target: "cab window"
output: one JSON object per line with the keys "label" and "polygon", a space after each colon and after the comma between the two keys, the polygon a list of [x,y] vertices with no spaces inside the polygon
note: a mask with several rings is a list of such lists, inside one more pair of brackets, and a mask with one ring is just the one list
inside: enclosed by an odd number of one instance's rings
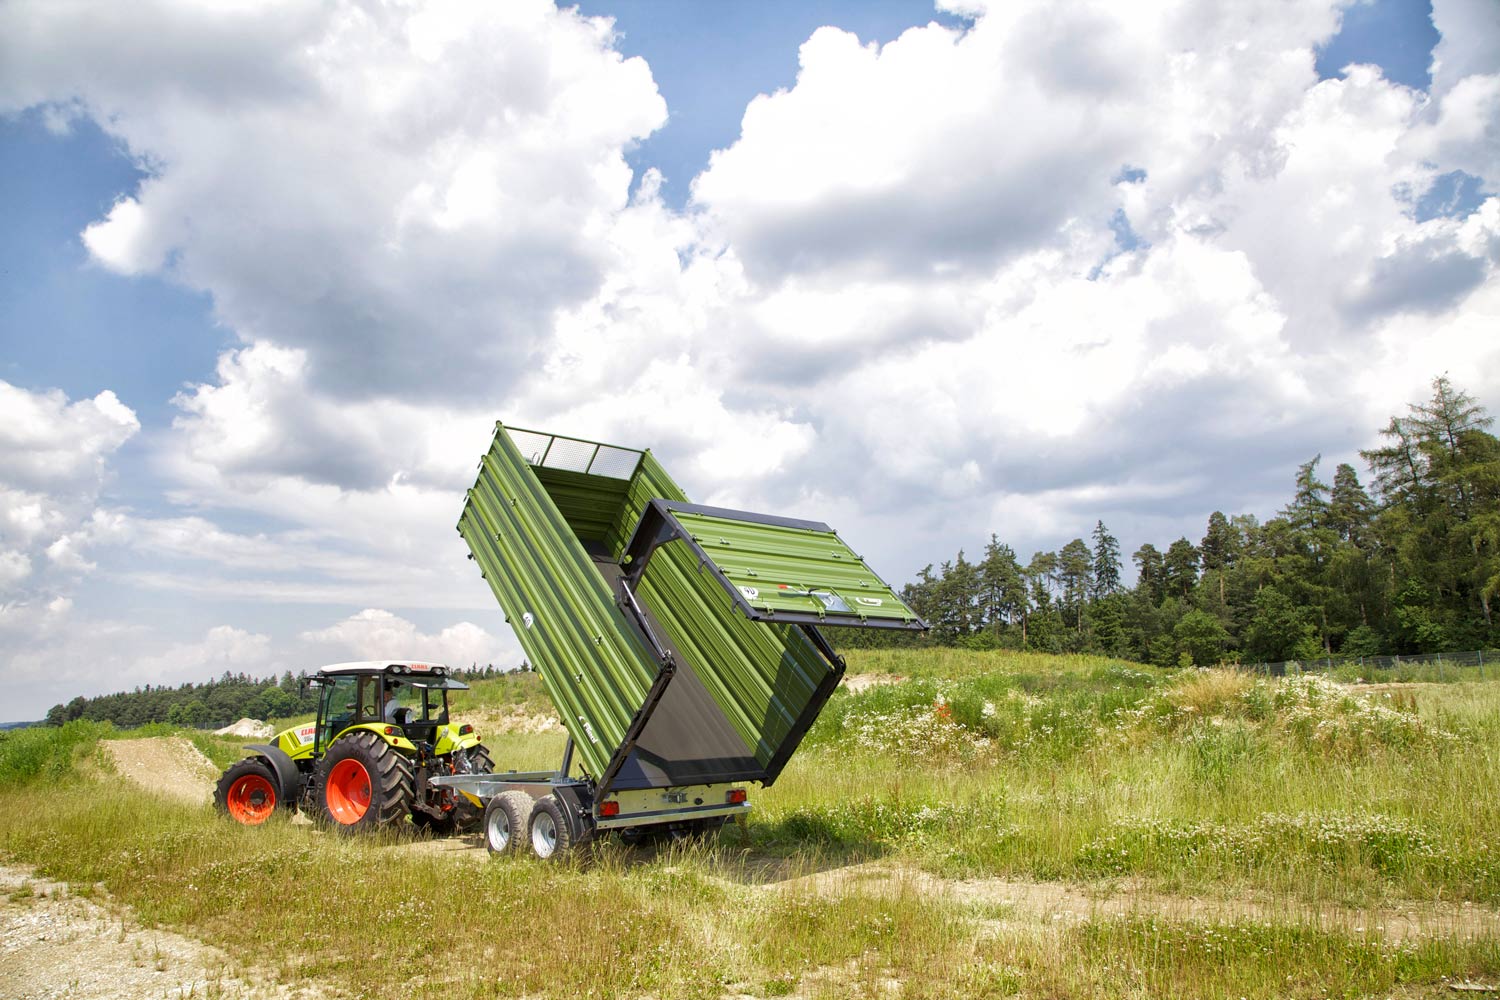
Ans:
{"label": "cab window", "polygon": [[439,724],[447,724],[446,690],[438,688],[427,688],[424,693],[424,720]]}
{"label": "cab window", "polygon": [[318,747],[326,747],[338,733],[353,723],[358,706],[358,683],[360,678],[349,675],[334,677],[323,689],[323,709],[321,715],[323,723],[318,734]]}

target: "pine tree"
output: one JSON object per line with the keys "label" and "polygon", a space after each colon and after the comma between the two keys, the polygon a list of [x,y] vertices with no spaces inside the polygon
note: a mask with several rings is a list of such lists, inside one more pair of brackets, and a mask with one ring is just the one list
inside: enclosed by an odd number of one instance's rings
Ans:
{"label": "pine tree", "polygon": [[1328,518],[1329,503],[1325,496],[1330,488],[1316,477],[1316,468],[1322,457],[1318,455],[1298,468],[1294,499],[1282,512],[1296,529],[1303,530],[1326,527]]}
{"label": "pine tree", "polygon": [[1212,572],[1216,577],[1218,597],[1221,608],[1225,603],[1225,575],[1233,560],[1238,553],[1238,535],[1231,526],[1226,516],[1219,510],[1210,514],[1205,535],[1200,546],[1201,562],[1205,576]]}
{"label": "pine tree", "polygon": [[1165,572],[1163,555],[1150,543],[1145,543],[1133,554],[1132,559],[1137,568],[1138,587],[1148,596],[1152,608],[1159,606],[1164,595],[1165,583]]}
{"label": "pine tree", "polygon": [[1058,555],[1058,567],[1063,589],[1063,606],[1072,617],[1075,630],[1081,636],[1083,629],[1085,604],[1094,587],[1093,574],[1093,557],[1087,545],[1079,538],[1075,538],[1064,546]]}
{"label": "pine tree", "polygon": [[1024,577],[1015,552],[1011,547],[1002,543],[992,534],[980,570],[981,584],[985,599],[985,624],[998,635],[1002,628],[1018,622],[1022,622],[1024,646],[1024,621],[1029,601]]}
{"label": "pine tree", "polygon": [[1366,533],[1373,515],[1374,505],[1359,480],[1356,470],[1346,462],[1336,468],[1328,509],[1329,524],[1337,533],[1341,540],[1360,545]]}
{"label": "pine tree", "polygon": [[1096,601],[1119,590],[1121,568],[1119,543],[1117,539],[1109,533],[1103,522],[1098,520],[1092,535],[1094,541],[1093,560],[1093,599]]}
{"label": "pine tree", "polygon": [[1172,543],[1167,552],[1164,561],[1165,588],[1174,595],[1185,598],[1196,584],[1198,579],[1199,551],[1183,536]]}

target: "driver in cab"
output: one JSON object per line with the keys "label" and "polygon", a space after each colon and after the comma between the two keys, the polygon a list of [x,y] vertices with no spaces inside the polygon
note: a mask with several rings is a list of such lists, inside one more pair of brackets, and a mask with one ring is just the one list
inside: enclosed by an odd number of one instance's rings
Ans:
{"label": "driver in cab", "polygon": [[384,713],[385,721],[404,727],[410,719],[411,709],[402,703],[400,689],[402,685],[400,681],[390,681],[386,688],[386,699]]}

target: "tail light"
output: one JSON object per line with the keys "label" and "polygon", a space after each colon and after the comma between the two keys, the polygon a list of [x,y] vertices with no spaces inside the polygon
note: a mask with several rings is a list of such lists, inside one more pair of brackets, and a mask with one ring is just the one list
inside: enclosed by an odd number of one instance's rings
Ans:
{"label": "tail light", "polygon": [[726,802],[730,804],[741,804],[746,802],[747,798],[747,791],[742,788],[736,788],[728,791],[726,797]]}
{"label": "tail light", "polygon": [[390,736],[397,735],[400,730],[394,726],[386,726],[383,731],[385,735]]}
{"label": "tail light", "polygon": [[599,808],[599,815],[602,817],[611,817],[618,816],[620,812],[620,803],[616,800],[608,800],[600,803]]}
{"label": "tail light", "polygon": [[474,730],[473,726],[469,724],[464,724],[459,731],[460,735],[467,735],[473,732]]}

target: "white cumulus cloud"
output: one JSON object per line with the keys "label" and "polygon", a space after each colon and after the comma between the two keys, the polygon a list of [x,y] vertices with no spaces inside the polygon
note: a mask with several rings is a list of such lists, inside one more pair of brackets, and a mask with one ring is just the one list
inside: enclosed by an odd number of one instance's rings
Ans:
{"label": "white cumulus cloud", "polygon": [[457,668],[495,663],[507,665],[517,658],[515,642],[508,640],[500,640],[470,622],[460,622],[444,628],[435,634],[423,634],[414,623],[382,609],[366,609],[326,628],[304,632],[300,638],[307,643],[322,644],[335,651],[332,655],[344,655],[359,660],[406,658],[442,662]]}

